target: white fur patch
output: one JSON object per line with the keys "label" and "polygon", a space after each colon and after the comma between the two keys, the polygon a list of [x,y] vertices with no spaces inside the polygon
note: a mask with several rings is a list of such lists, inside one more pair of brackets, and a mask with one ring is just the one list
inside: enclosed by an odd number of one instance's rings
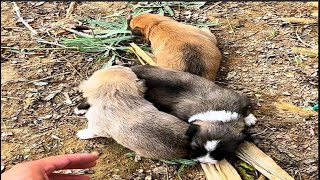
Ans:
{"label": "white fur patch", "polygon": [[220,141],[221,140],[210,140],[212,141],[207,141],[205,145],[204,146],[206,150],[210,152],[211,151],[215,150],[217,146]]}
{"label": "white fur patch", "polygon": [[209,153],[204,156],[194,159],[196,161],[200,162],[201,163],[214,164],[218,162],[217,160],[211,158]]}
{"label": "white fur patch", "polygon": [[85,113],[89,110],[83,109],[78,109],[78,107],[74,109],[74,113],[78,115],[82,115],[87,114]]}
{"label": "white fur patch", "polygon": [[89,129],[84,129],[79,131],[78,130],[77,134],[76,134],[79,139],[89,139],[94,138],[99,136],[95,135],[93,131]]}
{"label": "white fur patch", "polygon": [[229,122],[227,121],[237,120],[239,118],[239,114],[235,112],[225,111],[213,111],[212,110],[202,113],[196,114],[190,117],[188,121],[190,123],[196,120],[207,121],[215,122],[216,121]]}
{"label": "white fur patch", "polygon": [[244,118],[245,124],[247,126],[251,126],[255,124],[257,120],[257,119],[253,114],[249,114],[248,116]]}

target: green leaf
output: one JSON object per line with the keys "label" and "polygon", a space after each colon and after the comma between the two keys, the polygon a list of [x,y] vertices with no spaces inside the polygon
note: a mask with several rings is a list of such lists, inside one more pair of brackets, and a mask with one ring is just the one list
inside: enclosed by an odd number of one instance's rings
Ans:
{"label": "green leaf", "polygon": [[125,154],[125,156],[129,157],[133,157],[137,154],[134,152],[129,152]]}
{"label": "green leaf", "polygon": [[103,65],[102,69],[111,67],[115,59],[116,55],[117,54],[113,54],[112,56],[108,61],[108,62]]}
{"label": "green leaf", "polygon": [[240,174],[243,180],[254,180],[254,177],[251,175],[247,174],[245,169],[241,167],[238,167],[239,174]]}
{"label": "green leaf", "polygon": [[195,165],[196,163],[195,161],[187,159],[177,159],[173,160],[160,160],[160,161],[170,164],[178,164],[191,165]]}
{"label": "green leaf", "polygon": [[181,180],[181,177],[180,177],[183,171],[184,171],[185,165],[183,163],[179,168],[177,173]]}
{"label": "green leaf", "polygon": [[178,163],[175,162],[170,160],[160,160],[160,161],[165,163],[174,165]]}
{"label": "green leaf", "polygon": [[159,14],[163,16],[164,15],[164,11],[161,7],[159,10]]}
{"label": "green leaf", "polygon": [[253,171],[254,169],[252,166],[244,162],[240,162],[240,164],[239,165],[248,170]]}
{"label": "green leaf", "polygon": [[168,6],[164,6],[164,9],[168,12],[170,16],[174,16],[174,11]]}

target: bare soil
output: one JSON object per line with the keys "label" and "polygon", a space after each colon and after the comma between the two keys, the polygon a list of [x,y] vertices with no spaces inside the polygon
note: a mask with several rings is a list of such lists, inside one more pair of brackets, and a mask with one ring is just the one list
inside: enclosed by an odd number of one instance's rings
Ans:
{"label": "bare soil", "polygon": [[[278,19],[287,17],[304,18],[318,21],[317,13],[318,7],[311,3],[301,2],[216,2],[207,4],[187,17],[188,13],[180,14],[176,12],[175,19],[189,18],[196,23],[200,15],[220,24],[210,29],[218,38],[220,48],[223,53],[223,62],[217,83],[221,85],[247,94],[253,102],[254,114],[258,119],[255,143],[260,148],[296,179],[316,179],[318,175],[318,115],[316,111],[311,112],[303,109],[318,101],[318,57],[292,51],[293,47],[317,48],[318,38],[318,23],[288,23]],[[94,179],[178,179],[178,165],[169,165],[159,161],[146,159],[136,162],[125,154],[131,151],[109,139],[79,140],[74,133],[86,126],[86,118],[73,114],[73,109],[81,100],[81,95],[77,89],[79,83],[101,67],[105,61],[97,61],[97,54],[57,49],[14,52],[6,48],[1,48],[1,164],[8,169],[17,163],[58,154],[81,152],[99,152],[98,166],[90,170],[76,172],[89,174]],[[61,28],[62,25],[73,25],[78,22],[72,18],[65,18],[69,3],[65,2],[18,2],[22,17],[40,34],[36,36],[53,42],[61,37],[73,37]],[[16,19],[16,15],[11,2],[1,2],[1,47],[34,48],[40,47],[26,27]],[[112,14],[119,11],[129,12],[130,6],[125,2],[82,2],[76,4],[73,15],[97,18]],[[205,179],[204,174],[199,166],[187,167],[181,175],[181,179]],[[288,103],[298,108],[293,108],[285,103]],[[301,39],[297,38],[296,31]]]}

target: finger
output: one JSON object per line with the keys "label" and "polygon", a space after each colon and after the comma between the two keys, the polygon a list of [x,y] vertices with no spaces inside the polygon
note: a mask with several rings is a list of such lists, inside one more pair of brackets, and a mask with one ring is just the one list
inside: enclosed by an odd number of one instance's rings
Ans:
{"label": "finger", "polygon": [[77,169],[93,167],[96,163],[97,157],[98,159],[97,155],[86,153],[82,153],[84,154],[71,154],[54,156],[42,159],[32,162],[32,163],[36,164],[44,169],[47,174],[51,173],[56,170],[63,169]]}
{"label": "finger", "polygon": [[64,168],[61,169],[84,169],[94,167],[96,165],[96,161],[92,161],[94,162],[85,163],[81,163],[74,165],[70,165]]}
{"label": "finger", "polygon": [[52,173],[49,177],[49,180],[90,180],[90,177],[88,176],[80,175],[64,174],[53,173],[53,175]]}

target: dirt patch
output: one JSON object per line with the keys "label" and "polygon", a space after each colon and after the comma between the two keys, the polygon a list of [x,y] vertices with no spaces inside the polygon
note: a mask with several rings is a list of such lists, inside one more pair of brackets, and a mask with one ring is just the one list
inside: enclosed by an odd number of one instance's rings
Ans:
{"label": "dirt patch", "polygon": [[[256,145],[269,155],[295,179],[315,179],[318,175],[317,167],[318,161],[318,114],[313,113],[306,115],[298,112],[306,112],[305,108],[313,106],[318,100],[318,56],[311,56],[291,50],[295,47],[310,48],[317,47],[318,31],[318,24],[292,23],[283,21],[278,19],[292,17],[319,20],[315,13],[317,7],[310,3],[300,2],[211,2],[196,11],[185,12],[175,11],[175,18],[179,20],[200,21],[204,17],[220,25],[210,29],[218,38],[220,48],[223,53],[223,61],[217,83],[221,85],[247,94],[253,102],[253,112],[258,118],[257,128],[258,132],[255,139]],[[1,48],[1,133],[9,133],[1,138],[2,163],[8,168],[17,163],[57,154],[81,152],[98,152],[100,157],[98,164],[89,175],[94,179],[178,179],[179,165],[171,165],[147,159],[137,162],[125,155],[129,150],[108,139],[98,139],[87,141],[77,139],[75,135],[77,131],[86,126],[86,119],[73,114],[73,109],[81,100],[81,95],[77,89],[79,82],[101,68],[106,59],[98,61],[98,53],[81,53],[76,51],[56,49],[38,50],[40,48],[52,48],[56,46],[39,44],[26,27],[16,20],[11,2],[1,2],[1,46],[7,48]],[[74,35],[63,32],[62,26],[71,26],[79,23],[75,18],[82,17],[100,18],[120,11],[129,12],[131,7],[127,2],[84,2],[76,3],[75,10],[70,19],[65,18],[69,3],[65,2],[46,2],[42,3],[18,2],[22,16],[35,29],[39,32],[39,37],[53,42],[62,37],[70,37]],[[186,167],[181,175],[181,179],[205,179],[200,166]],[[277,107],[277,103],[287,103],[299,109],[281,108]],[[66,93],[72,102],[67,101]]]}

